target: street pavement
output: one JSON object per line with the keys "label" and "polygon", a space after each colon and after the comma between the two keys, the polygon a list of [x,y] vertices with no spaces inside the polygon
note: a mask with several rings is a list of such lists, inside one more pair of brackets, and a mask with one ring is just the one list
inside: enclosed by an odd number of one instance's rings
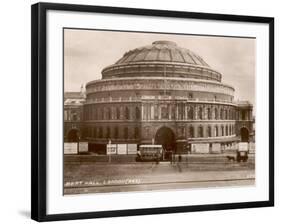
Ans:
{"label": "street pavement", "polygon": [[255,185],[255,176],[254,163],[250,162],[242,163],[231,162],[219,163],[199,163],[177,162],[173,164],[169,162],[160,162],[159,164],[152,162],[131,163],[119,164],[102,162],[100,163],[68,163],[64,165],[64,194],[70,194],[93,193],[118,192],[137,191],[158,190],[196,188],[231,186]]}

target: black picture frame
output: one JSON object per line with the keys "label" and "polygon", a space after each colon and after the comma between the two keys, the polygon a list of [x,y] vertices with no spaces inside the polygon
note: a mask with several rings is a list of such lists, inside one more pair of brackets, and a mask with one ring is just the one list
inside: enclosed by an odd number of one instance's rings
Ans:
{"label": "black picture frame", "polygon": [[[169,11],[145,9],[110,7],[82,5],[65,4],[43,3],[32,4],[31,17],[31,23],[32,27],[31,34],[31,39],[32,43],[31,50],[31,60],[32,94],[31,117],[32,137],[31,174],[32,178],[31,183],[31,218],[38,221],[70,220],[79,219],[108,217],[127,216],[155,214],[215,210],[262,207],[274,206],[274,18],[268,17],[263,17],[202,13],[175,11]],[[46,14],[48,10],[82,12],[89,13],[94,12],[129,15],[153,16],[158,17],[202,19],[208,20],[261,23],[269,25],[269,123],[269,200],[265,201],[203,205],[150,208],[140,209],[106,211],[48,215],[46,212],[46,148],[47,141],[46,134],[47,121],[46,88],[46,27],[47,23],[46,18]]]}

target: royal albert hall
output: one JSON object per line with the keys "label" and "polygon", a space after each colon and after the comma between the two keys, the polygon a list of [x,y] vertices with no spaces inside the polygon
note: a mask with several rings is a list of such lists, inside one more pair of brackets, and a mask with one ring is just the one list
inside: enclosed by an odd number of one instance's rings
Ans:
{"label": "royal albert hall", "polygon": [[86,98],[83,109],[81,136],[89,142],[89,151],[104,151],[106,145],[109,141],[113,143],[156,144],[162,144],[164,149],[179,153],[189,151],[191,144],[208,144],[210,154],[213,144],[219,145],[223,148],[232,146],[239,141],[250,141],[253,134],[252,104],[247,101],[239,102],[234,102],[234,87],[221,82],[222,74],[209,66],[201,57],[189,50],[179,46],[175,43],[170,41],[156,41],[151,44],[128,51],[114,64],[102,69],[102,79],[86,83]]}

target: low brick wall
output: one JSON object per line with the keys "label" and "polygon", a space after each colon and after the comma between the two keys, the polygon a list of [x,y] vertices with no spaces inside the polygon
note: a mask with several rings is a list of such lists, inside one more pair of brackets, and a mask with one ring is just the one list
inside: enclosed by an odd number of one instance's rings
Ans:
{"label": "low brick wall", "polygon": [[99,162],[109,162],[111,159],[111,163],[122,163],[135,162],[136,155],[112,155],[110,159],[108,155],[64,155],[64,163],[74,163],[79,162],[77,163],[86,162],[94,162],[92,163]]}

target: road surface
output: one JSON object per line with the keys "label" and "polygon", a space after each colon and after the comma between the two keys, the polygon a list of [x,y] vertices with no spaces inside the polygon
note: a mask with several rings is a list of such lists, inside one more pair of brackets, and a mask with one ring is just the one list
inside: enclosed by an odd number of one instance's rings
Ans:
{"label": "road surface", "polygon": [[255,175],[254,164],[250,163],[202,163],[204,164],[196,163],[192,164],[184,163],[179,163],[171,164],[167,161],[159,164],[153,163],[139,163],[117,164],[102,163],[74,164],[65,164],[64,169],[64,194],[71,194],[94,193],[117,192],[141,191],[179,189],[217,187],[255,185]]}

